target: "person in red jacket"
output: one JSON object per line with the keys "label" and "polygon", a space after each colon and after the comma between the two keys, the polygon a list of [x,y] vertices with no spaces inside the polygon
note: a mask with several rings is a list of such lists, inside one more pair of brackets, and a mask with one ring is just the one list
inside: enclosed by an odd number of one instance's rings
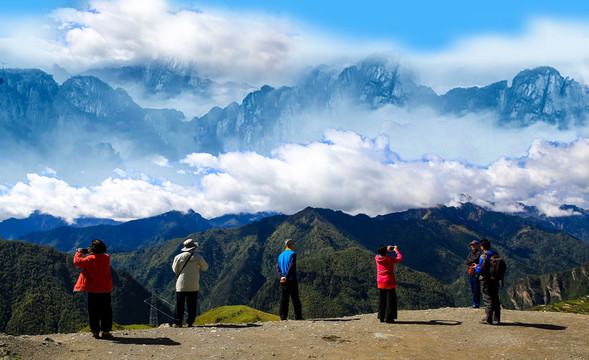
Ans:
{"label": "person in red jacket", "polygon": [[73,260],[75,266],[82,268],[82,270],[73,291],[85,291],[88,295],[88,309],[90,328],[94,338],[100,338],[99,333],[102,329],[102,339],[111,339],[112,317],[111,292],[113,288],[110,266],[110,259],[109,255],[105,253],[107,249],[105,243],[98,239],[93,239],[89,249],[78,249]]}
{"label": "person in red jacket", "polygon": [[[394,272],[394,264],[398,263],[402,261],[402,256],[396,246],[389,246],[381,245],[378,248],[375,258],[377,266],[377,283],[380,291],[379,298],[378,317],[381,322],[394,323],[397,316],[396,282]],[[395,250],[396,257],[389,256],[389,252],[391,252]]]}

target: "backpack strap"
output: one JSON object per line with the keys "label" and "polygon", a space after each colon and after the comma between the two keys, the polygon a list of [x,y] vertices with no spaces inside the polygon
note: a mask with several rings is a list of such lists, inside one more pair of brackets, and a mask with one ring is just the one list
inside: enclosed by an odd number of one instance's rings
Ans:
{"label": "backpack strap", "polygon": [[179,273],[176,274],[176,280],[177,280],[184,269],[190,260],[191,257],[193,256],[194,252],[191,252],[189,257],[188,258],[185,262]]}

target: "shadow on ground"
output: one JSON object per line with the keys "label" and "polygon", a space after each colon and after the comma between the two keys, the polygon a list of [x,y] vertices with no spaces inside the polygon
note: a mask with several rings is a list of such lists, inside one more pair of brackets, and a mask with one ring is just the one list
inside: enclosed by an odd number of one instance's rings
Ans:
{"label": "shadow on ground", "polygon": [[540,329],[551,330],[565,330],[568,328],[565,326],[556,325],[550,324],[545,324],[525,323],[515,322],[511,323],[501,322],[502,323],[498,326],[512,326],[536,328]]}
{"label": "shadow on ground", "polygon": [[356,321],[361,319],[359,318],[347,318],[343,319],[333,318],[323,318],[325,319],[320,318],[318,319],[310,319],[310,321],[317,322],[317,321],[328,322],[339,322]]}
{"label": "shadow on ground", "polygon": [[462,323],[461,321],[449,320],[440,320],[418,321],[411,320],[413,321],[411,321],[395,320],[395,324],[414,325],[437,325],[452,326],[461,325]]}
{"label": "shadow on ground", "polygon": [[109,341],[121,344],[151,345],[157,345],[172,346],[181,345],[181,343],[175,341],[169,338],[164,337],[162,338],[146,338],[124,337],[115,337]]}

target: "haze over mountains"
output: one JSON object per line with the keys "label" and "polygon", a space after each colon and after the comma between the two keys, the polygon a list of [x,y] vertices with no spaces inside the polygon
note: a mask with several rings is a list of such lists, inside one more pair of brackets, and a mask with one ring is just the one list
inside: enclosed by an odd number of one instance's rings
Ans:
{"label": "haze over mountains", "polygon": [[[550,216],[573,214],[560,206],[569,203],[583,209],[589,204],[578,178],[584,174],[566,164],[583,162],[588,144],[583,135],[588,128],[589,95],[579,82],[562,76],[555,68],[545,67],[523,70],[513,78],[479,87],[455,88],[441,95],[419,82],[416,74],[393,57],[373,56],[344,68],[320,66],[307,71],[294,85],[277,87],[263,86],[253,92],[249,84],[220,84],[200,76],[197,69],[156,60],[143,65],[89,70],[86,75],[67,76],[60,85],[49,73],[33,69],[5,69],[0,87],[0,127],[4,135],[0,142],[3,190],[2,218],[22,218],[37,210],[66,218],[111,218],[120,221],[147,217],[173,210],[206,209],[203,215],[212,218],[226,213],[293,212],[309,205],[375,215],[417,207],[455,204],[465,197],[500,210],[516,212],[522,203]],[[136,96],[160,99],[141,103],[161,106],[214,101],[212,88],[236,86],[234,99],[191,118],[174,108],[140,107],[124,86]],[[560,146],[547,140],[565,141]],[[46,192],[55,192],[47,201]]]}
{"label": "haze over mountains", "polygon": [[121,223],[108,219],[77,219],[73,224],[69,224],[63,219],[35,212],[26,219],[17,220],[13,218],[0,222],[0,237],[10,240],[17,239],[43,245],[49,245],[63,252],[72,252],[81,247],[86,248],[93,238],[99,238],[109,244],[109,248],[113,250],[132,250],[152,246],[164,241],[213,228],[235,227],[256,221],[271,214],[265,213],[228,215],[208,220],[191,210],[185,213],[177,211],[168,212],[157,216]]}
{"label": "haze over mountains", "polygon": [[[123,166],[124,158],[160,155],[171,161],[179,161],[187,154],[198,152],[214,154],[236,150],[249,150],[265,154],[283,142],[305,142],[318,140],[322,129],[328,126],[337,127],[341,109],[378,109],[391,104],[412,111],[426,106],[439,114],[462,116],[472,113],[483,115],[491,113],[489,120],[505,126],[529,126],[539,122],[555,125],[561,129],[585,125],[589,108],[589,96],[578,82],[561,76],[556,69],[545,67],[520,72],[509,84],[507,80],[481,87],[453,89],[439,96],[429,87],[416,83],[408,71],[393,60],[385,58],[370,58],[340,71],[318,68],[309,72],[297,85],[274,88],[266,86],[245,96],[241,103],[234,102],[222,108],[215,107],[202,116],[186,119],[182,113],[171,109],[158,110],[139,107],[123,88],[114,88],[95,76],[75,76],[58,85],[48,73],[31,69],[9,69],[5,70],[0,99],[0,121],[4,134],[2,151],[9,152],[26,148],[28,153],[57,151],[87,171],[92,170],[83,164],[92,158],[93,168],[100,165]],[[154,65],[148,68],[123,68],[95,73],[114,83],[130,83],[143,86],[145,92],[155,92],[166,98],[183,92],[200,93],[198,84],[211,82],[192,74],[182,74]],[[344,124],[361,134],[372,124]]]}

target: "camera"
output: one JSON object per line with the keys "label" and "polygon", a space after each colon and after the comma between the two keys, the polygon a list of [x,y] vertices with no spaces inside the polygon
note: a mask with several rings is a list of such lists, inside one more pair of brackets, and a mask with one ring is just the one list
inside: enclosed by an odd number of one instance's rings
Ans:
{"label": "camera", "polygon": [[80,249],[82,254],[87,254],[89,253],[89,249],[87,248],[83,248],[81,249]]}

